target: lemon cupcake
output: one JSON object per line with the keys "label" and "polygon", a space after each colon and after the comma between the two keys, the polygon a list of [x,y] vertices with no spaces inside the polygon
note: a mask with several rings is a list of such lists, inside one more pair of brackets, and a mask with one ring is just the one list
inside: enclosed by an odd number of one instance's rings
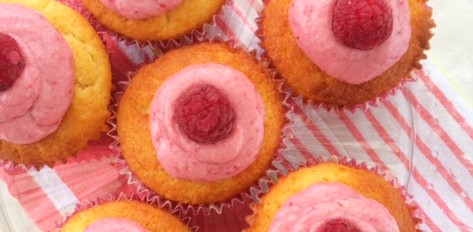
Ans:
{"label": "lemon cupcake", "polygon": [[104,203],[79,211],[69,218],[60,229],[61,232],[111,232],[116,231],[139,232],[154,232],[169,231],[172,227],[172,231],[190,231],[184,223],[174,216],[163,210],[138,201],[120,200]]}
{"label": "lemon cupcake", "polygon": [[106,122],[109,116],[107,107],[110,99],[111,83],[111,75],[109,59],[103,44],[87,20],[73,10],[56,1],[48,0],[0,0],[0,63],[0,158],[13,163],[40,167],[44,165],[52,166],[58,161],[62,161],[86,147],[89,140],[98,139],[101,133],[107,130]]}
{"label": "lemon cupcake", "polygon": [[261,44],[272,63],[278,69],[281,76],[293,90],[295,95],[302,95],[305,100],[324,105],[328,108],[360,105],[384,96],[405,80],[410,79],[410,72],[416,68],[421,68],[419,60],[425,58],[424,50],[429,48],[428,42],[432,35],[430,31],[434,24],[431,18],[432,13],[425,0],[338,0],[316,1],[292,0],[271,0],[262,13],[260,35],[262,39]]}
{"label": "lemon cupcake", "polygon": [[398,231],[408,232],[415,231],[420,220],[414,216],[415,208],[407,204],[404,195],[388,181],[369,170],[360,166],[331,163],[319,163],[312,166],[304,167],[290,173],[286,176],[281,178],[278,183],[272,186],[266,194],[262,196],[259,203],[253,205],[254,214],[247,219],[251,227],[246,231],[315,231],[319,232],[330,231]]}
{"label": "lemon cupcake", "polygon": [[142,0],[138,1],[130,0],[80,0],[86,9],[102,24],[110,29],[123,35],[131,39],[143,42],[154,40],[165,40],[176,39],[193,31],[202,27],[204,23],[211,21],[212,17],[220,10],[225,2],[225,0],[215,0],[211,1],[205,0]]}
{"label": "lemon cupcake", "polygon": [[183,47],[170,51],[153,63],[140,69],[129,85],[120,101],[117,119],[118,135],[125,160],[132,171],[143,184],[167,199],[187,204],[205,204],[225,201],[247,189],[260,177],[272,160],[280,144],[283,126],[286,122],[284,100],[278,85],[273,79],[268,69],[251,55],[242,50],[233,48],[225,43],[201,43]]}

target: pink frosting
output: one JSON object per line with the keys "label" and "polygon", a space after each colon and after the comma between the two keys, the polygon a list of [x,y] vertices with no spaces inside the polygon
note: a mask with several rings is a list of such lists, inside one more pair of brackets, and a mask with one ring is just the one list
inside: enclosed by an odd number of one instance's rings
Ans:
{"label": "pink frosting", "polygon": [[410,15],[408,0],[386,0],[387,4],[392,9],[393,23],[392,35],[380,45],[370,50],[361,50],[350,48],[337,41],[332,29],[332,22],[333,8],[336,0],[319,1],[293,0],[289,13],[289,21],[293,35],[296,39],[297,43],[304,53],[322,70],[329,75],[339,80],[353,84],[359,84],[370,80],[378,76],[395,64],[404,54],[408,47],[411,34]]}
{"label": "pink frosting", "polygon": [[[150,122],[152,139],[160,164],[172,177],[197,181],[213,181],[232,177],[248,167],[256,158],[261,148],[264,134],[264,119],[265,113],[262,99],[253,85],[243,73],[231,67],[225,65],[209,63],[188,66],[179,72],[168,78],[157,91],[152,101]],[[205,83],[213,85],[223,93],[234,107],[236,114],[235,127],[228,137],[215,143],[205,144],[199,144],[189,139],[186,135],[182,133],[174,119],[175,103],[182,93],[197,83]]]}
{"label": "pink frosting", "polygon": [[345,185],[337,183],[325,183],[321,184],[315,184],[304,190],[294,195],[281,206],[272,222],[270,232],[297,231],[319,231],[326,222],[336,219],[342,219],[349,222],[363,232],[374,232],[378,231],[389,232],[398,232],[399,228],[395,220],[386,208],[381,204],[374,200],[367,198],[356,192],[351,188]]}
{"label": "pink frosting", "polygon": [[5,91],[0,92],[0,139],[17,144],[27,144],[37,142],[57,129],[72,100],[74,81],[74,71],[72,51],[60,33],[40,14],[21,5],[0,3],[0,31],[15,39],[22,52],[25,63],[25,68],[12,87]]}
{"label": "pink frosting", "polygon": [[100,0],[103,4],[113,11],[126,18],[134,20],[139,20],[161,15],[178,7],[182,2],[182,0]]}
{"label": "pink frosting", "polygon": [[128,219],[120,218],[104,218],[106,219],[99,220],[93,223],[87,227],[84,231],[85,232],[116,232],[120,231],[133,232],[149,232],[149,230],[147,230],[141,226],[141,225],[134,221]]}

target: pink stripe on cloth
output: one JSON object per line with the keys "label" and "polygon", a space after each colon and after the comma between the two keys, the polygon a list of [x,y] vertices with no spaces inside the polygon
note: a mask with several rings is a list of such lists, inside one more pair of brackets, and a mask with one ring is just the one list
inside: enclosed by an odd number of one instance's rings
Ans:
{"label": "pink stripe on cloth", "polygon": [[426,86],[429,86],[431,91],[435,96],[441,104],[450,114],[467,134],[471,138],[469,139],[473,139],[473,126],[472,126],[466,122],[465,118],[460,114],[457,108],[453,104],[435,83],[423,72],[417,72],[417,76],[424,82]]}
{"label": "pink stripe on cloth", "polygon": [[[416,180],[420,183],[429,194],[437,205],[439,205],[444,211],[447,217],[458,226],[465,226],[465,224],[455,216],[454,210],[450,208],[438,194],[436,189],[431,190],[431,184],[421,175],[417,173],[415,168],[414,172]],[[387,109],[393,116],[410,139],[414,140],[415,144],[421,147],[420,149],[427,158],[433,158],[430,151],[420,139],[420,138],[416,133],[415,137],[412,137],[412,130],[409,125],[401,115],[396,108],[391,102],[386,102],[385,106]],[[442,176],[448,176],[447,171],[440,165],[438,161],[433,160],[429,160],[433,166],[432,161],[436,163],[443,171]],[[449,185],[454,185],[457,187],[459,187],[454,180],[450,179]],[[417,180],[416,176],[418,176],[419,180]]]}
{"label": "pink stripe on cloth", "polygon": [[303,155],[305,157],[313,157],[313,153],[312,153],[307,149],[306,148],[301,141],[301,140],[295,137],[291,138],[290,137],[290,141],[301,155]]}
{"label": "pink stripe on cloth", "polygon": [[[447,182],[450,186],[450,187],[454,189],[458,195],[465,192],[464,188],[457,183],[455,177],[451,175],[445,166],[446,164],[441,163],[438,158],[434,156],[432,151],[421,139],[417,134],[414,139],[416,144],[420,150],[430,162],[442,176]],[[470,210],[473,210],[472,200],[469,197],[465,199],[464,200],[467,206]]]}
{"label": "pink stripe on cloth", "polygon": [[454,141],[452,137],[448,134],[446,132],[437,122],[438,119],[434,118],[431,112],[430,112],[419,102],[414,94],[410,91],[403,91],[404,96],[412,102],[413,108],[417,111],[424,121],[428,123],[428,124],[432,129],[440,138],[450,150],[455,157],[463,164],[468,171],[471,176],[473,176],[473,164],[465,158],[464,153],[458,146]]}
{"label": "pink stripe on cloth", "polygon": [[[407,156],[402,151],[391,136],[383,127],[377,118],[373,114],[371,111],[364,112],[368,119],[372,124],[379,135],[383,140],[397,156],[408,170],[410,166],[410,162]],[[430,188],[425,188],[428,186],[428,182],[420,174],[417,168],[414,166],[412,174],[414,178],[420,185],[424,187],[424,190],[428,192],[429,196],[438,204],[444,206],[445,204],[439,196]],[[429,228],[434,231],[440,231],[439,227],[428,217],[426,217],[426,214],[423,208],[419,206],[419,209],[422,215],[424,220]],[[452,214],[452,212],[448,210],[447,214]]]}
{"label": "pink stripe on cloth", "polygon": [[382,168],[386,168],[384,163],[376,152],[370,145],[366,139],[364,137],[362,133],[357,127],[348,117],[343,111],[338,112],[338,116],[340,119],[346,126],[355,139],[357,140],[363,149],[368,154],[369,158],[379,166]]}
{"label": "pink stripe on cloth", "polygon": [[329,153],[331,155],[337,156],[338,157],[342,157],[341,153],[338,151],[336,147],[332,145],[332,144],[328,139],[319,129],[316,125],[314,125],[307,115],[304,113],[302,111],[296,103],[291,99],[287,101],[294,106],[294,112],[301,118],[303,122],[314,136],[316,139],[320,141],[320,142]]}

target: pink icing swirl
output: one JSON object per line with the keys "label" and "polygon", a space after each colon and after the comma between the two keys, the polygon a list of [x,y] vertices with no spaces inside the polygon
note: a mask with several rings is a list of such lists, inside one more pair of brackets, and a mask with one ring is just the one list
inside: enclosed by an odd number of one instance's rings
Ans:
{"label": "pink icing swirl", "polygon": [[[253,85],[243,73],[229,66],[218,64],[209,63],[188,66],[163,82],[153,98],[151,109],[150,125],[152,141],[160,163],[167,173],[176,178],[198,181],[214,181],[232,177],[248,167],[256,158],[261,148],[264,134],[264,119],[265,113],[262,99]],[[225,95],[233,106],[236,114],[235,126],[231,134],[226,138],[215,143],[203,144],[195,142],[182,133],[174,117],[176,100],[181,96],[182,92],[194,85],[203,83],[213,85]]]}
{"label": "pink icing swirl", "polygon": [[272,222],[270,232],[297,231],[312,231],[317,232],[326,229],[326,224],[339,220],[347,222],[352,226],[362,232],[374,232],[378,231],[391,232],[398,232],[399,228],[395,220],[389,212],[383,205],[356,192],[351,188],[345,185],[337,183],[323,183],[319,184],[315,184],[304,190],[294,195],[281,206]]}
{"label": "pink icing swirl", "polygon": [[182,2],[182,0],[119,0],[101,0],[102,3],[111,10],[124,17],[130,19],[135,20],[139,20],[146,19],[152,17],[161,15],[178,7]]}
{"label": "pink icing swirl", "polygon": [[119,231],[134,232],[149,232],[149,230],[147,230],[141,226],[141,225],[134,221],[128,219],[120,218],[106,218],[97,221],[88,226],[84,231],[85,232],[115,232]]}
{"label": "pink icing swirl", "polygon": [[72,100],[74,81],[74,68],[72,51],[60,33],[40,14],[21,5],[0,3],[0,31],[14,38],[22,51],[25,67],[21,75],[9,90],[0,92],[0,139],[17,144],[30,144],[40,140],[56,130],[60,123]]}
{"label": "pink icing swirl", "polygon": [[398,61],[408,49],[411,32],[409,4],[407,0],[387,0],[386,3],[392,10],[393,22],[391,35],[380,45],[370,50],[360,50],[348,47],[337,41],[332,29],[333,8],[336,0],[320,1],[293,0],[289,13],[289,20],[291,29],[298,45],[311,61],[327,74],[339,80],[352,84],[359,84],[370,80],[378,76],[387,70]]}

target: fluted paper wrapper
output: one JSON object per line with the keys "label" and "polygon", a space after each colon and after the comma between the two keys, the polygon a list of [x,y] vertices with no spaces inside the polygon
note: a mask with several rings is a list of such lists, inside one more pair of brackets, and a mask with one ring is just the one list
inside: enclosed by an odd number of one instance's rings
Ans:
{"label": "fluted paper wrapper", "polygon": [[[257,187],[257,181],[245,191],[238,194],[224,201],[210,204],[189,205],[169,200],[159,195],[142,183],[136,175],[129,168],[123,157],[119,157],[116,161],[117,167],[120,167],[120,173],[128,177],[127,182],[139,197],[144,197],[149,201],[162,207],[167,208],[170,212],[183,214],[190,217],[190,226],[197,228],[201,231],[239,231],[245,223],[244,216],[249,212],[249,202],[252,202],[251,196],[251,189]],[[146,47],[135,46],[129,47],[124,43],[125,49],[134,50],[149,49],[157,57],[149,60],[159,59],[160,56],[166,52],[180,47],[204,42],[217,43],[225,43],[235,49],[241,49],[234,41],[216,37],[209,39],[204,39],[195,37],[190,40],[182,41],[174,41],[165,45],[156,46],[150,45]],[[113,111],[116,112],[122,95],[128,85],[134,76],[134,72],[129,72],[126,80],[120,81],[114,97],[118,104],[112,107]],[[284,97],[282,103],[286,110],[285,117],[292,111],[292,107],[287,103],[288,93],[282,90],[282,81],[274,79],[275,85],[278,86],[279,90]],[[121,153],[119,142],[119,138],[115,127],[111,134],[116,140],[110,147],[118,153]],[[285,126],[281,133],[281,140],[286,136],[287,126]],[[250,51],[250,55],[257,56],[257,51]],[[270,74],[274,77],[275,70],[269,69]],[[263,59],[261,62],[266,65],[270,62]],[[143,66],[150,62],[143,62]]]}

